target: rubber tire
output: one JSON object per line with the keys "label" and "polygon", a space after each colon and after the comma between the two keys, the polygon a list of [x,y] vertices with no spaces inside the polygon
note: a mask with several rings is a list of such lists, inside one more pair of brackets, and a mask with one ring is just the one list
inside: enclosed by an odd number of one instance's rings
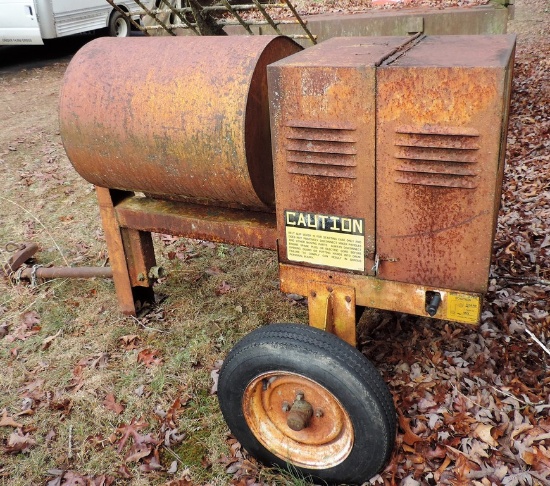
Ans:
{"label": "rubber tire", "polygon": [[[117,11],[113,11],[111,15],[109,20],[108,31],[108,35],[111,37],[129,37],[131,30],[131,24],[129,18]],[[117,36],[117,22],[121,19],[126,23],[127,33],[125,36]]]}
{"label": "rubber tire", "polygon": [[[298,470],[301,475],[329,483],[359,484],[370,479],[382,469],[389,458],[393,449],[396,431],[396,414],[391,395],[384,381],[373,365],[356,349],[334,335],[305,325],[287,324],[274,324],[256,330],[247,335],[231,350],[220,371],[218,386],[218,397],[222,414],[234,436],[249,453],[265,464]],[[273,454],[260,443],[249,428],[242,409],[242,399],[249,383],[258,376],[269,371],[286,371],[300,374],[324,386],[339,400],[351,419],[355,436],[353,447],[347,458],[333,468],[319,470],[306,469],[290,465]]]}

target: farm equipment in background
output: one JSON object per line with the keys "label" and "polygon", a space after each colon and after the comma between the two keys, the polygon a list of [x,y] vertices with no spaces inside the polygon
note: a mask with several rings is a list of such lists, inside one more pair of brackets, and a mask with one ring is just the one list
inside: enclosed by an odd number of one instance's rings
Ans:
{"label": "farm equipment in background", "polygon": [[202,37],[197,36],[94,40],[75,55],[66,72],[61,93],[60,120],[62,141],[73,166],[85,179],[95,185],[119,304],[124,313],[134,315],[141,303],[154,300],[152,269],[155,265],[151,231],[277,251],[281,291],[307,296],[310,326],[290,324],[265,326],[248,335],[232,349],[220,372],[218,392],[222,413],[236,437],[248,451],[266,463],[294,467],[302,474],[329,482],[362,483],[380,470],[391,455],[395,436],[395,412],[390,392],[370,362],[356,350],[356,310],[365,306],[473,325],[479,324],[482,298],[486,291],[502,185],[515,36],[427,36],[420,34],[409,37],[338,37],[304,50],[287,37],[254,36]]}
{"label": "farm equipment in background", "polygon": [[[231,2],[227,0],[222,0],[215,4],[207,4],[203,1],[195,0],[156,0],[153,5],[148,6],[147,2],[135,1],[142,9],[138,11],[127,12],[117,7],[113,0],[105,0],[122,14],[130,19],[138,15],[142,20],[141,24],[132,20],[134,27],[148,35],[175,36],[178,30],[186,30],[196,35],[210,36],[227,35],[223,28],[230,26],[241,26],[248,35],[260,34],[262,26],[270,27],[277,35],[283,35],[278,26],[285,24],[295,24],[300,26],[304,33],[299,34],[290,34],[287,36],[296,39],[308,39],[312,44],[316,44],[316,39],[289,0],[283,0],[283,3],[263,3],[258,0],[252,0],[252,3]],[[294,18],[278,18],[277,12],[289,10]],[[257,15],[252,18],[248,15],[242,16],[253,12]]]}

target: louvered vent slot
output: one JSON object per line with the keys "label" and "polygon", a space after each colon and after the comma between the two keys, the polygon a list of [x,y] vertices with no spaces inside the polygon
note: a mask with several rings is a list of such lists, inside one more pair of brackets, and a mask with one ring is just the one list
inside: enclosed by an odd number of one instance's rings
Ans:
{"label": "louvered vent slot", "polygon": [[328,177],[345,178],[356,178],[356,148],[355,127],[349,124],[342,124],[334,125],[323,123],[308,123],[300,121],[287,123],[288,131],[286,148],[287,152],[287,169],[288,173]]}
{"label": "louvered vent slot", "polygon": [[396,167],[397,175],[395,182],[405,184],[471,189],[477,187],[478,172],[477,167],[477,152],[479,148],[479,133],[473,129],[464,128],[430,127],[420,130],[410,127],[402,127],[396,131],[396,151],[395,156],[401,163]]}

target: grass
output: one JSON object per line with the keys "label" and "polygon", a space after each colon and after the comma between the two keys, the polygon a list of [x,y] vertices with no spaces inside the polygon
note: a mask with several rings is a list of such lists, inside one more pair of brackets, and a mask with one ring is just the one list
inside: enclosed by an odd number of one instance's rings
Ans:
{"label": "grass", "polygon": [[[157,260],[169,273],[156,290],[167,298],[151,316],[139,319],[122,316],[118,310],[112,281],[106,280],[57,280],[44,283],[35,288],[1,281],[0,323],[7,323],[11,334],[19,326],[26,312],[36,312],[41,330],[23,340],[0,341],[0,358],[5,367],[0,379],[0,409],[15,417],[21,410],[21,400],[30,393],[25,388],[30,383],[38,383],[32,415],[17,416],[37,443],[29,452],[0,457],[0,484],[42,484],[51,469],[68,469],[93,476],[116,473],[124,457],[110,441],[117,427],[140,417],[150,423],[149,433],[158,433],[159,425],[154,409],[167,410],[179,395],[189,398],[177,418],[178,431],[187,437],[171,451],[181,459],[180,469],[188,468],[196,484],[224,485],[231,480],[219,458],[230,454],[227,442],[228,430],[219,411],[216,396],[209,393],[212,386],[211,370],[238,340],[254,328],[271,321],[306,321],[305,307],[287,299],[279,292],[276,258],[272,252],[218,245],[205,245],[198,241],[179,239],[167,245],[155,235]],[[13,205],[0,231],[4,239],[25,239],[19,230],[23,221],[36,223],[31,239],[42,246],[35,259],[39,264],[71,262],[88,265],[101,265],[106,256],[93,193],[87,190],[75,205],[68,206],[58,198],[47,203],[48,211],[37,213],[26,209],[26,200]],[[136,464],[129,464],[133,477],[128,484],[164,484],[170,477],[163,472],[143,474]],[[156,349],[163,363],[147,367],[137,361],[138,352],[144,349]],[[125,405],[120,416],[105,408],[103,402],[108,392]],[[185,247],[193,257],[185,261],[169,260],[169,254]],[[121,338],[130,335],[138,335],[135,349],[126,349]],[[160,456],[166,469],[175,458],[165,450]],[[232,288],[228,293],[219,295],[216,291],[224,281]],[[0,428],[0,437],[5,444],[12,430]],[[43,340],[58,333],[46,349]],[[103,364],[92,364],[99,355],[106,357]],[[76,186],[85,189],[86,183],[75,179]],[[4,250],[0,255],[5,259],[10,255]],[[46,445],[47,434],[55,435]],[[86,213],[86,219],[75,216]],[[65,164],[69,178],[71,169]]]}

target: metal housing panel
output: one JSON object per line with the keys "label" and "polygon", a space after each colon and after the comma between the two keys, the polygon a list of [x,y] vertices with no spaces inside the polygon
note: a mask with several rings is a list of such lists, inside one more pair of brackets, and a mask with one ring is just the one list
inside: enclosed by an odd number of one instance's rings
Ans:
{"label": "metal housing panel", "polygon": [[384,279],[473,292],[486,292],[494,235],[494,226],[499,206],[503,165],[501,142],[507,127],[506,111],[502,108],[508,98],[511,63],[515,42],[515,36],[436,36],[426,38],[399,57],[382,65],[377,71],[377,251],[380,261],[378,277]]}
{"label": "metal housing panel", "polygon": [[[347,270],[367,272],[372,268],[375,248],[375,73],[376,65],[408,39],[400,37],[381,38],[335,38],[278,62],[268,67],[268,77],[271,111],[271,125],[275,178],[279,249],[279,261],[289,263],[285,214],[304,214],[309,228],[324,229],[326,216],[364,221],[364,244],[362,261],[358,265],[340,266]],[[302,260],[293,258],[294,263],[338,267],[339,263],[313,256]]]}

